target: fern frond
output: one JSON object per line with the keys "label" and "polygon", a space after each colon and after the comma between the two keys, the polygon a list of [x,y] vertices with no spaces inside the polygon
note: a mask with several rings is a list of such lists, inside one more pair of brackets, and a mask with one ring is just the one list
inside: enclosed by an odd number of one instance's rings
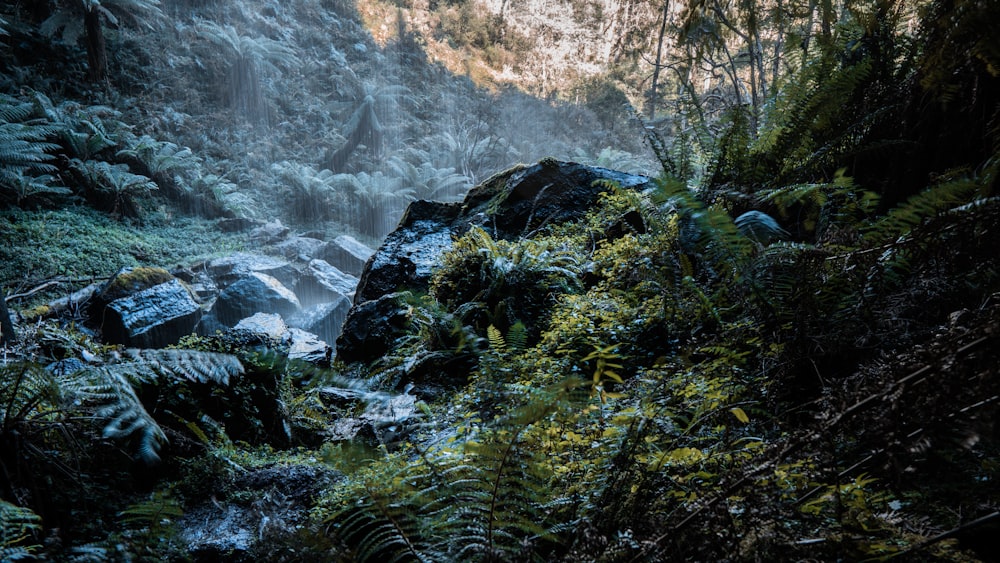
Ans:
{"label": "fern frond", "polygon": [[507,349],[507,343],[500,331],[491,323],[487,328],[487,337],[489,341],[491,349],[500,354],[504,353]]}
{"label": "fern frond", "polygon": [[971,200],[980,188],[980,183],[973,179],[959,179],[935,185],[913,196],[892,210],[883,218],[873,224],[866,234],[866,238],[876,243],[894,239],[906,233],[924,221]]}
{"label": "fern frond", "polygon": [[157,377],[168,377],[179,378],[198,383],[211,383],[228,387],[231,379],[244,373],[244,365],[234,356],[229,354],[179,349],[129,349],[124,352],[124,357],[135,363],[136,373],[147,370]]}
{"label": "fern frond", "polygon": [[95,412],[96,417],[109,420],[103,430],[103,436],[110,439],[137,438],[138,442],[136,447],[139,458],[149,465],[157,463],[160,459],[158,452],[168,440],[162,429],[141,403],[131,382],[135,377],[129,363],[98,367],[94,371],[98,377],[96,383],[81,390],[86,396],[100,405]]}
{"label": "fern frond", "polygon": [[40,544],[30,542],[29,538],[36,532],[41,530],[41,518],[30,510],[10,503],[0,498],[0,561],[35,560],[33,553],[41,548]]}

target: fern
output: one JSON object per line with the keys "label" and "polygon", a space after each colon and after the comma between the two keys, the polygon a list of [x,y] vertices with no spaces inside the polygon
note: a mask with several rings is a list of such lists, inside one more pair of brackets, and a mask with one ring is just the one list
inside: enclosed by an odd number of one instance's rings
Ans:
{"label": "fern", "polygon": [[40,549],[41,545],[29,541],[30,536],[41,530],[41,518],[30,510],[10,503],[0,498],[0,561],[35,560],[34,552]]}
{"label": "fern", "polygon": [[147,176],[132,173],[127,164],[113,164],[103,161],[82,161],[74,158],[70,163],[70,168],[87,190],[87,196],[97,205],[106,211],[124,216],[135,217],[140,216],[136,198],[158,188],[157,184]]}
{"label": "fern", "polygon": [[166,493],[162,491],[155,491],[148,500],[133,504],[121,511],[119,515],[122,522],[129,525],[138,525],[148,529],[153,536],[161,534],[172,521],[182,516],[183,512],[178,501],[172,498]]}
{"label": "fern", "polygon": [[388,163],[390,170],[400,178],[404,186],[413,189],[415,199],[442,201],[460,201],[471,185],[470,179],[465,176],[455,173],[455,168],[436,168],[428,162],[424,162],[418,167],[397,157],[392,157]]}
{"label": "fern", "polygon": [[168,439],[158,423],[148,412],[136,393],[136,387],[143,384],[154,384],[162,378],[179,378],[198,383],[212,383],[228,387],[231,378],[244,372],[242,365],[235,357],[225,354],[187,350],[149,350],[129,349],[123,353],[123,362],[96,367],[90,370],[95,376],[90,383],[80,386],[78,391],[97,406],[95,416],[109,420],[102,431],[105,438],[116,439],[137,438],[137,454],[147,465],[159,461],[159,451]]}
{"label": "fern", "polygon": [[0,194],[5,199],[13,199],[18,205],[26,200],[42,195],[65,195],[68,191],[55,183],[55,178],[47,173],[56,171],[56,167],[50,162],[53,158],[51,153],[60,147],[48,140],[59,130],[51,124],[35,118],[35,106],[29,102],[23,102],[6,95],[0,95]]}
{"label": "fern", "polygon": [[884,217],[872,224],[865,236],[877,244],[903,235],[922,222],[948,210],[970,201],[981,188],[980,182],[974,179],[957,179],[935,185],[911,197],[906,201],[893,209]]}
{"label": "fern", "polygon": [[170,142],[158,141],[147,135],[134,140],[127,148],[119,150],[116,154],[117,157],[129,157],[137,160],[145,166],[151,176],[156,177],[171,173],[190,170],[197,166],[199,161],[194,155],[190,148],[182,147]]}
{"label": "fern", "polygon": [[297,66],[300,62],[293,49],[281,42],[265,37],[253,37],[241,34],[233,25],[221,25],[213,22],[203,21],[197,25],[200,35],[215,46],[222,49],[222,56],[228,61],[227,100],[232,108],[254,121],[267,121],[269,112],[262,87],[262,72],[279,73],[280,69]]}
{"label": "fern", "polygon": [[58,3],[58,9],[40,25],[39,31],[50,37],[60,36],[64,43],[74,45],[86,32],[83,19],[83,11],[96,11],[105,22],[118,26],[121,20],[126,20],[136,27],[145,27],[151,29],[165,17],[160,8],[160,0],[72,0],[68,3]]}
{"label": "fern", "polygon": [[502,561],[521,556],[535,548],[538,541],[554,539],[555,526],[538,517],[556,501],[547,487],[549,476],[544,457],[530,450],[523,441],[524,432],[556,411],[561,394],[545,391],[497,422],[495,427],[449,447],[424,452],[410,464],[402,460],[387,474],[367,475],[359,479],[361,488],[339,493],[343,496],[342,508],[326,519],[328,531],[346,544],[356,561],[446,561]]}
{"label": "fern", "polygon": [[310,166],[291,162],[282,162],[272,166],[282,179],[290,192],[290,199],[292,211],[296,218],[306,221],[324,220],[333,217],[337,208],[343,208],[347,196],[338,190],[344,179],[327,169],[317,170]]}

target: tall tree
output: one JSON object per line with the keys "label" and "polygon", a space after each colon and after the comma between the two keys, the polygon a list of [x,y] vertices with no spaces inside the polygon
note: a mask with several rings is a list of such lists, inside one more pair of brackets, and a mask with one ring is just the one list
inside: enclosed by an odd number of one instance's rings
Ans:
{"label": "tall tree", "polygon": [[658,36],[656,52],[649,99],[648,117],[650,120],[654,119],[657,100],[658,96],[657,91],[660,71],[662,67],[664,37],[665,37],[670,10],[670,1],[665,0],[661,16],[660,28]]}

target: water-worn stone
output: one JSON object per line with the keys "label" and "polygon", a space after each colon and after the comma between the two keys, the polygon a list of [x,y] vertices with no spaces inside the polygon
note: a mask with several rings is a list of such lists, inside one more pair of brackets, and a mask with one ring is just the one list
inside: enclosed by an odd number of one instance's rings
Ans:
{"label": "water-worn stone", "polygon": [[176,523],[178,534],[194,561],[264,561],[281,559],[271,550],[288,543],[308,524],[308,513],[317,495],[343,478],[341,473],[319,464],[273,466],[237,473],[231,482],[226,483],[225,490],[211,491],[203,497],[204,501],[186,509]]}
{"label": "water-worn stone", "polygon": [[344,272],[321,259],[315,259],[310,261],[298,283],[295,287],[295,291],[303,306],[334,301],[342,297],[353,297],[359,279]]}
{"label": "water-worn stone", "polygon": [[308,261],[314,258],[328,243],[318,239],[302,236],[295,236],[282,241],[275,245],[274,249],[290,260],[295,260]]}
{"label": "water-worn stone", "polygon": [[238,252],[224,257],[211,260],[203,267],[219,287],[224,288],[254,272],[258,272],[274,277],[287,287],[294,287],[299,275],[298,271],[285,260],[263,255],[242,252]]}
{"label": "water-worn stone", "polygon": [[288,332],[288,327],[279,315],[272,313],[264,313],[260,312],[248,317],[240,320],[233,328],[234,331],[241,331],[249,333],[262,340],[269,340],[278,343],[282,342],[287,338]]}
{"label": "water-worn stone", "polygon": [[332,356],[332,348],[323,340],[314,333],[292,327],[288,329],[289,346],[288,353],[289,359],[303,361],[322,366],[329,366]]}
{"label": "water-worn stone", "polygon": [[201,310],[190,293],[179,280],[173,279],[130,295],[113,300],[104,310],[101,326],[106,341],[113,343],[142,348],[159,348],[175,343],[183,336],[191,333],[201,316]]}
{"label": "water-worn stone", "polygon": [[290,229],[277,220],[263,224],[251,231],[250,236],[264,244],[273,244],[284,239],[289,234]]}
{"label": "water-worn stone", "polygon": [[230,285],[220,293],[213,310],[218,321],[227,326],[233,326],[242,319],[259,312],[275,313],[283,317],[292,315],[299,310],[300,304],[295,294],[274,277],[255,271]]}
{"label": "water-worn stone", "polygon": [[289,326],[301,329],[316,334],[327,343],[335,343],[340,334],[343,325],[351,306],[351,301],[345,297],[341,296],[330,302],[318,304],[305,308],[298,313],[288,318],[287,322]]}
{"label": "water-worn stone", "polygon": [[343,271],[355,276],[361,275],[367,261],[376,252],[349,235],[340,235],[320,250],[316,256],[325,260],[329,263]]}

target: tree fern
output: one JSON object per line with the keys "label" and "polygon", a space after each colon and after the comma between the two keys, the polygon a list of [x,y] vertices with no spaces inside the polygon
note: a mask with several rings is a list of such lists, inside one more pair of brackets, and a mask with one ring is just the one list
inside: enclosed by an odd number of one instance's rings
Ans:
{"label": "tree fern", "polygon": [[180,147],[174,143],[163,141],[158,141],[147,135],[144,135],[128,143],[127,147],[117,151],[116,157],[126,157],[135,159],[143,164],[151,176],[158,177],[168,174],[190,170],[197,166],[199,162],[189,147]]}
{"label": "tree fern", "polygon": [[290,68],[299,64],[299,60],[292,48],[281,42],[265,37],[254,37],[241,34],[233,25],[222,25],[207,21],[203,21],[198,24],[198,31],[203,38],[222,50],[224,59],[228,61],[226,98],[232,108],[240,112],[252,121],[267,121],[268,111],[264,94],[261,72],[277,72],[282,68]]}
{"label": "tree fern", "polygon": [[85,189],[86,196],[96,205],[106,211],[124,216],[137,217],[139,213],[136,198],[158,188],[157,184],[149,177],[131,172],[127,164],[113,164],[103,161],[73,159],[70,163],[70,168]]}
{"label": "tree fern", "polygon": [[50,141],[58,128],[35,117],[35,105],[29,102],[23,102],[6,95],[0,95],[0,195],[17,203],[40,194],[58,195],[67,193],[65,189],[57,185],[54,177],[48,174],[57,168],[51,163],[52,153],[60,147]]}

